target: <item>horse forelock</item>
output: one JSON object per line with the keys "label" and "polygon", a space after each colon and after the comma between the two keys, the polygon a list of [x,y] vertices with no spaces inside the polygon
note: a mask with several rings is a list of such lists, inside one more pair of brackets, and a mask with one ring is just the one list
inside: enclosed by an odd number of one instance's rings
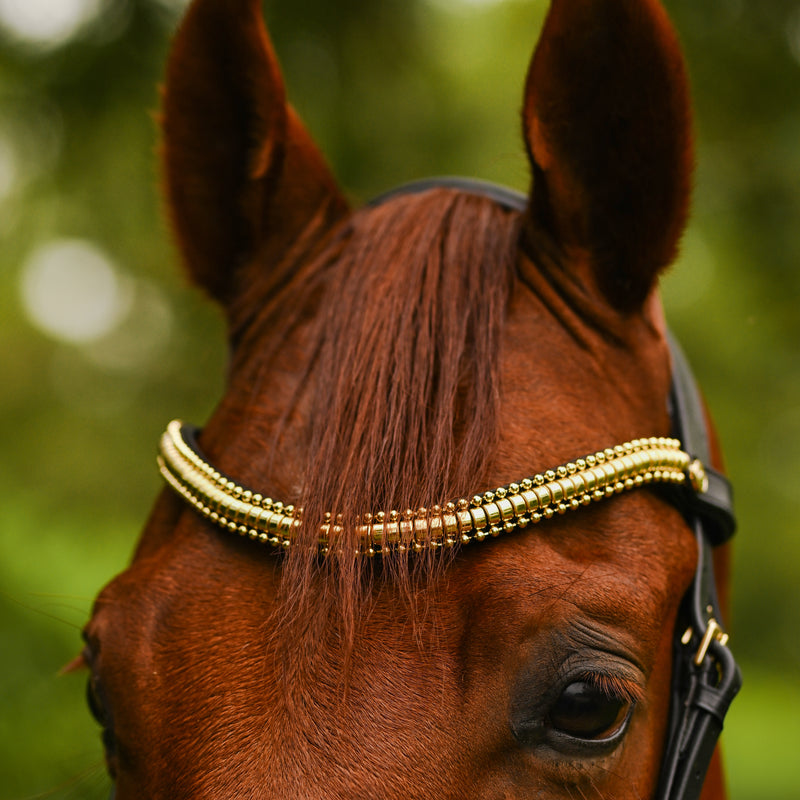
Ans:
{"label": "horse forelock", "polygon": [[[357,554],[357,526],[366,514],[441,505],[482,485],[498,431],[500,341],[519,238],[519,216],[485,198],[439,189],[405,196],[355,214],[330,235],[309,263],[299,267],[297,274],[248,336],[247,361],[258,365],[256,377],[248,379],[251,392],[257,395],[281,349],[301,335],[309,357],[279,429],[292,417],[305,419],[296,431],[307,454],[299,495],[290,499],[304,508],[299,538],[282,563],[281,630],[290,625],[292,641],[307,638],[301,631],[320,630],[311,617],[338,628],[344,642],[353,642],[355,621],[376,568],[408,598],[432,577],[443,558],[396,553],[372,562]],[[335,537],[327,557],[321,560],[317,551],[318,532],[327,512],[341,519],[341,533]],[[291,311],[285,311],[288,296],[293,296]],[[288,433],[272,431],[275,439]]]}

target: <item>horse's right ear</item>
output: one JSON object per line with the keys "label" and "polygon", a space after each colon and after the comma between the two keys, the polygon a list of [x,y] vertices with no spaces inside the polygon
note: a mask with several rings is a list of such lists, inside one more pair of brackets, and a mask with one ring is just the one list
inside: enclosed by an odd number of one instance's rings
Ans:
{"label": "horse's right ear", "polygon": [[265,265],[275,264],[313,219],[326,227],[344,215],[348,207],[319,151],[287,102],[281,73],[264,25],[259,0],[195,0],[179,29],[169,57],[163,103],[163,158],[168,202],[182,253],[192,278],[227,308],[251,287],[244,285],[243,265],[256,259]]}

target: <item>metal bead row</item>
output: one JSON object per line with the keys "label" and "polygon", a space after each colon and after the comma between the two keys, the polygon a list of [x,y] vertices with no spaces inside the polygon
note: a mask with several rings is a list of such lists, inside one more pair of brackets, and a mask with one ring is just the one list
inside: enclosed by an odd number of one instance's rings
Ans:
{"label": "metal bead row", "polygon": [[358,529],[360,539],[364,544],[363,553],[371,555],[394,549],[452,547],[478,541],[549,519],[627,490],[655,482],[684,483],[691,458],[681,450],[679,440],[655,437],[636,440],[605,450],[515,483],[466,499],[429,509],[407,510],[401,518],[395,511],[386,519],[385,515],[366,515],[365,524]]}
{"label": "metal bead row", "polygon": [[201,514],[220,527],[260,542],[289,548],[301,521],[301,510],[240,486],[205,461],[185,442],[181,434],[181,421],[173,420],[161,438],[158,460],[159,470],[169,485],[181,495]]}
{"label": "metal bead row", "polygon": [[[442,506],[364,515],[362,524],[357,527],[358,553],[369,556],[391,551],[406,552],[468,544],[546,520],[622,492],[654,482],[684,483],[688,470],[702,470],[702,466],[681,450],[679,441],[667,438],[635,439],[515,483]],[[173,420],[162,437],[158,466],[167,483],[205,517],[221,527],[258,541],[286,548],[291,546],[302,518],[302,509],[280,503],[238,485],[203,460],[181,437],[181,423]],[[324,555],[328,553],[329,543],[338,539],[343,527],[341,515],[334,518],[328,513],[320,529],[319,548]]]}

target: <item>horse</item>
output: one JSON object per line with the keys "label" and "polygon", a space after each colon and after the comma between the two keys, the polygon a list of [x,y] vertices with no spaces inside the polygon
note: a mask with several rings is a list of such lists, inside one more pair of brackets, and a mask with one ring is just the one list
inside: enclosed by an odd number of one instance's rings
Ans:
{"label": "horse", "polygon": [[740,679],[723,631],[732,515],[717,437],[681,355],[671,343],[658,296],[658,277],[674,259],[688,213],[693,158],[689,88],[677,36],[658,0],[552,0],[525,82],[521,129],[532,176],[528,195],[468,180],[431,181],[402,188],[353,209],[288,98],[258,0],[193,0],[172,44],[163,94],[162,155],[169,212],[187,273],[224,311],[231,353],[225,394],[201,430],[174,420],[159,443],[158,465],[166,482],[126,569],[101,591],[84,632],[89,704],[99,722],[116,798],[337,798],[618,798],[725,798],[717,736]]}

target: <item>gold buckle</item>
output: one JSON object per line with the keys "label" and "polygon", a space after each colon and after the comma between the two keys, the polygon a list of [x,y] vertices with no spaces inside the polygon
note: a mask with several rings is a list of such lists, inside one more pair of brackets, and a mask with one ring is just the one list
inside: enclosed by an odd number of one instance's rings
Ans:
{"label": "gold buckle", "polygon": [[[696,666],[700,666],[704,661],[709,647],[714,639],[718,641],[722,646],[726,646],[729,640],[729,636],[715,618],[711,617],[708,621],[706,629],[694,658],[694,662]],[[694,634],[693,628],[689,627],[682,636],[681,640],[684,645],[689,644]]]}
{"label": "gold buckle", "polygon": [[697,494],[704,494],[708,491],[709,485],[709,479],[704,466],[700,460],[696,459],[690,463],[687,471],[691,485]]}

